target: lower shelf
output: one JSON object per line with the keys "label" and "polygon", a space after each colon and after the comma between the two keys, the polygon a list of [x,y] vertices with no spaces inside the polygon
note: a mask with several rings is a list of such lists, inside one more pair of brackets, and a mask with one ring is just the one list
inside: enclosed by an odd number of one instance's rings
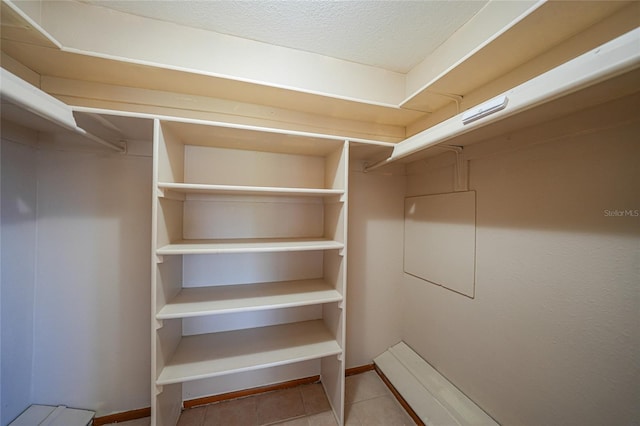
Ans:
{"label": "lower shelf", "polygon": [[333,336],[327,329],[321,319],[296,323],[219,333],[183,337],[172,359],[167,363],[156,381],[156,385],[166,385],[219,376],[228,374],[293,363],[340,354],[342,350]]}

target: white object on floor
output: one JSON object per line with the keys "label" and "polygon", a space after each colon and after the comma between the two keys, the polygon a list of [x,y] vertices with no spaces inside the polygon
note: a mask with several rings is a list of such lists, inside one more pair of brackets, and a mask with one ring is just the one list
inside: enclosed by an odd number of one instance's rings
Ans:
{"label": "white object on floor", "polygon": [[473,426],[485,425],[498,426],[496,422],[471,400],[409,347],[404,342],[400,342],[373,360],[375,363],[423,422],[428,426],[439,425],[448,425]]}
{"label": "white object on floor", "polygon": [[72,409],[62,406],[54,407],[56,406],[32,405],[17,418],[8,425],[11,426],[89,426],[95,414],[94,412],[86,410]]}

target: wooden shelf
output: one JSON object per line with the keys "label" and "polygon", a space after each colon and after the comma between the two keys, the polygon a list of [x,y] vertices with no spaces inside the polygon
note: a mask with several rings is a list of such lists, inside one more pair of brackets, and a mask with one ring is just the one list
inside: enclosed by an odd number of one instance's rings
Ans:
{"label": "wooden shelf", "polygon": [[0,99],[2,103],[2,119],[13,122],[24,127],[33,129],[52,134],[61,133],[68,139],[94,142],[120,152],[124,152],[124,148],[121,144],[110,142],[94,135],[77,125],[71,108],[67,105],[8,71],[0,67],[0,79],[2,83],[0,90]]}
{"label": "wooden shelf", "polygon": [[181,119],[177,120],[165,119],[162,126],[180,136],[181,143],[185,145],[212,147],[263,152],[317,156],[325,156],[341,148],[345,141],[345,137],[322,134],[270,128],[221,122],[214,122],[191,119]]}
{"label": "wooden shelf", "polygon": [[242,253],[273,252],[304,251],[342,249],[345,245],[340,242],[327,239],[317,238],[300,238],[288,239],[277,238],[273,239],[235,239],[213,240],[181,240],[157,249],[157,255],[207,254]]}
{"label": "wooden shelf", "polygon": [[320,197],[339,196],[344,194],[344,190],[338,189],[303,188],[283,187],[240,186],[232,185],[197,184],[187,183],[173,183],[159,182],[158,189],[187,194],[209,194],[246,195],[279,196],[314,197]]}
{"label": "wooden shelf", "polygon": [[[419,87],[402,102],[401,107],[428,112],[436,111],[453,100],[441,94],[456,94],[464,97],[475,90],[533,61],[558,45],[565,43],[577,34],[597,25],[625,7],[629,7],[627,15],[637,16],[636,10],[632,10],[631,2],[585,2],[581,4],[580,13],[576,13],[575,5],[570,2],[539,2],[518,18],[486,40],[485,43],[456,61]],[[573,46],[565,49],[560,53],[556,53],[554,59],[546,58],[546,70],[551,69],[593,48],[605,40],[595,34],[583,39],[580,44],[574,39]],[[616,37],[633,28],[638,24],[634,20],[618,18],[616,28],[610,36]],[[534,77],[533,70],[527,73],[522,82]],[[601,30],[603,36],[607,31]],[[545,37],[538,36],[543,32]]]}
{"label": "wooden shelf", "polygon": [[315,320],[296,323],[219,333],[183,337],[172,358],[165,366],[157,380],[157,385],[167,385],[246,371],[298,362],[340,354],[342,351],[335,339],[320,320]]}
{"label": "wooden shelf", "polygon": [[167,319],[191,317],[215,314],[243,312],[265,309],[282,308],[337,302],[342,300],[342,295],[322,279],[305,280],[265,283],[217,286],[211,287],[185,288],[172,300],[160,310],[156,316],[157,319]]}
{"label": "wooden shelf", "polygon": [[628,96],[637,92],[637,83],[640,73],[640,54],[637,47],[640,36],[640,29],[637,28],[629,32],[503,93],[509,99],[506,107],[492,114],[467,123],[463,119],[464,114],[459,114],[411,137],[395,145],[391,156],[368,167],[367,172],[400,160],[407,162],[415,161],[428,155],[425,151],[447,141],[457,146],[466,146],[476,142],[484,141],[516,130],[535,125],[588,108]]}

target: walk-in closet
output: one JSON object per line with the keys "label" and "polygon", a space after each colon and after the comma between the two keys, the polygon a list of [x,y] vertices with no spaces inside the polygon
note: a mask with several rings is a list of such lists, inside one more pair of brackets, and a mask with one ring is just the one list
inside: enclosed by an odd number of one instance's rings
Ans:
{"label": "walk-in closet", "polygon": [[[19,424],[19,416],[41,416],[34,424],[67,424],[73,413],[97,426],[136,420],[154,426],[215,424],[204,407],[255,396],[244,412],[253,424],[364,425],[372,422],[429,425],[628,425],[640,421],[640,1],[355,1],[351,2],[2,0],[0,231],[0,426]],[[259,414],[267,391],[293,394],[305,407],[284,418]]]}

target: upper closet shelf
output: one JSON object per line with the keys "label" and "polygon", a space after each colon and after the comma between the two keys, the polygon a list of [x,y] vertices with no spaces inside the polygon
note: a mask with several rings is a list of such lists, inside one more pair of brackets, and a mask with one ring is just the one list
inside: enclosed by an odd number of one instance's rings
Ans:
{"label": "upper closet shelf", "polygon": [[344,190],[338,189],[295,188],[287,187],[272,187],[250,186],[223,185],[205,184],[177,183],[168,183],[162,182],[158,184],[159,189],[173,192],[189,194],[204,194],[251,195],[276,196],[316,197],[340,196],[344,194]]}
{"label": "upper closet shelf", "polygon": [[370,171],[397,161],[414,161],[425,155],[425,150],[447,142],[456,146],[462,146],[512,131],[519,128],[526,127],[637,92],[640,67],[640,27],[625,34],[518,86],[497,97],[421,132],[397,144],[389,157],[367,166],[364,171]]}
{"label": "upper closet shelf", "polygon": [[284,308],[342,301],[342,295],[334,288],[322,279],[306,280],[231,285],[207,287],[183,288],[178,295],[160,310],[156,316],[158,320],[166,319],[183,318],[216,314],[243,312],[268,309]]}
{"label": "upper closet shelf", "polygon": [[323,134],[286,130],[221,122],[216,122],[191,119],[167,119],[162,119],[162,127],[170,133],[179,136],[179,142],[184,145],[224,148],[262,152],[319,156],[326,156],[341,148],[347,139],[341,137]]}
{"label": "upper closet shelf", "polygon": [[157,385],[165,385],[270,367],[298,362],[340,354],[342,350],[333,336],[327,329],[321,319],[304,322],[217,333],[183,337],[180,342],[172,358],[163,369],[156,382]]}
{"label": "upper closet shelf", "polygon": [[157,249],[157,255],[207,254],[244,253],[273,252],[308,251],[340,249],[344,248],[344,244],[340,242],[321,238],[299,238],[289,239],[276,238],[272,239],[234,239],[212,240],[184,240],[178,241]]}
{"label": "upper closet shelf", "polygon": [[78,126],[74,117],[72,110],[69,106],[16,76],[3,68],[0,68],[0,93],[2,101],[2,112],[3,118],[26,127],[49,133],[71,133],[107,147],[118,152],[124,152],[125,148],[119,144],[107,141],[93,134]]}

